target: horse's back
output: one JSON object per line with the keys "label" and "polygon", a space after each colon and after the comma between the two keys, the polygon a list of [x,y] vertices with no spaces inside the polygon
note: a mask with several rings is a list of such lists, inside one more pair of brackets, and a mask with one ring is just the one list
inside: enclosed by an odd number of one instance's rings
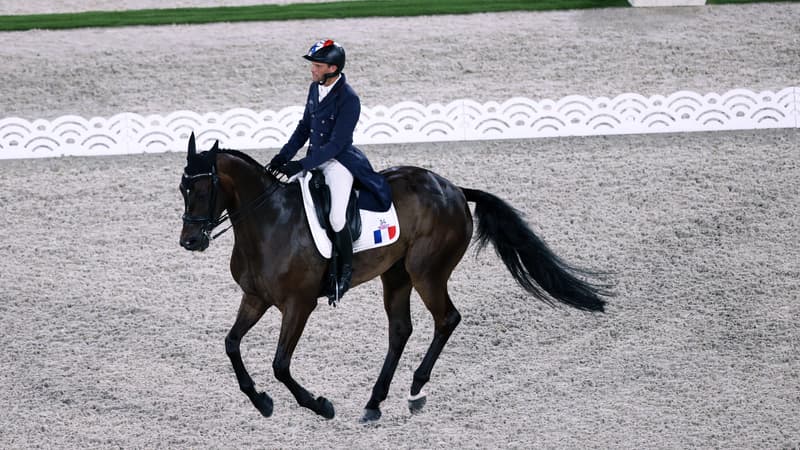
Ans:
{"label": "horse's back", "polygon": [[402,166],[387,169],[381,172],[385,176],[391,187],[393,200],[398,213],[400,224],[401,236],[405,236],[410,241],[423,240],[438,246],[453,245],[458,248],[466,248],[471,238],[473,229],[472,216],[463,192],[460,188],[445,178],[427,169],[411,166]]}
{"label": "horse's back", "polygon": [[395,204],[412,201],[419,203],[419,207],[426,208],[442,208],[459,213],[463,213],[466,206],[466,199],[461,189],[445,178],[427,169],[411,166],[401,166],[386,169],[381,172],[386,178],[392,189],[392,193]]}

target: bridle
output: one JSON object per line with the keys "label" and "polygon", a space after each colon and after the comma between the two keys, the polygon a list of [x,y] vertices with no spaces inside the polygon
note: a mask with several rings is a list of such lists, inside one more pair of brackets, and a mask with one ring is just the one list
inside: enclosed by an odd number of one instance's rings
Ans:
{"label": "bridle", "polygon": [[[181,181],[180,190],[184,200],[184,213],[182,217],[184,225],[195,224],[200,224],[202,233],[210,240],[215,239],[219,234],[212,237],[210,232],[228,218],[227,214],[221,216],[215,219],[212,215],[215,208],[219,182],[215,165],[211,165],[211,172],[189,175],[184,171]],[[208,213],[204,216],[195,216],[189,214],[189,193],[196,181],[206,178],[211,178],[211,188],[208,197]]]}
{"label": "bridle", "polygon": [[[273,171],[267,168],[266,171],[276,176],[276,182],[272,184],[271,189],[267,189],[251,202],[233,214],[227,212],[214,219],[212,215],[216,205],[217,195],[219,188],[219,179],[216,169],[216,164],[212,163],[210,172],[190,175],[184,171],[180,185],[180,190],[184,200],[184,212],[182,219],[184,224],[200,224],[203,235],[211,242],[227,231],[246,214],[260,207],[268,197],[272,195],[277,189],[285,185],[279,179]],[[189,204],[189,193],[193,184],[203,178],[211,178],[211,187],[208,197],[208,213],[203,216],[196,216],[188,214]],[[211,236],[212,231],[227,220],[231,222],[226,228]]]}

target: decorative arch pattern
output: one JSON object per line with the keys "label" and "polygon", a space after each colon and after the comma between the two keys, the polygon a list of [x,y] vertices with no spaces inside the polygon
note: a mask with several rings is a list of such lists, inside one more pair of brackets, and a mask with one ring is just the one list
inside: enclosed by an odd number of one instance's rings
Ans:
{"label": "decorative arch pattern", "polygon": [[[613,98],[572,95],[556,100],[535,100],[517,97],[501,102],[480,103],[466,98],[449,103],[424,105],[413,102],[401,102],[392,106],[364,107],[354,137],[355,144],[369,144],[578,136],[800,127],[800,87],[789,87],[776,92],[735,89],[722,94],[685,91],[647,97],[633,93],[622,94]],[[224,147],[242,149],[278,148],[285,143],[302,116],[302,107],[294,106],[277,111],[238,108],[221,113],[199,113],[191,111],[176,111],[165,116],[122,113],[109,118],[68,115],[50,121],[41,119],[29,120],[11,117],[0,120],[0,159],[49,157],[72,155],[102,155],[183,151],[190,132],[195,132],[201,147],[208,147],[218,138]]]}

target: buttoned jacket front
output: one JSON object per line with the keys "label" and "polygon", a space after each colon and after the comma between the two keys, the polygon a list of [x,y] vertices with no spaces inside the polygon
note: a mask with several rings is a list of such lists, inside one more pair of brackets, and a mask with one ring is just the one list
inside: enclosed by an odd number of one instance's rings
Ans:
{"label": "buttoned jacket front", "polygon": [[281,149],[280,154],[291,160],[305,143],[309,143],[305,157],[299,160],[304,170],[311,170],[334,157],[351,172],[358,188],[362,189],[359,199],[360,208],[381,211],[388,209],[391,202],[391,192],[388,184],[383,176],[375,172],[368,160],[362,151],[353,145],[353,133],[360,117],[360,100],[354,90],[347,84],[345,75],[341,73],[341,78],[320,103],[319,98],[318,83],[312,83],[309,90],[303,116],[289,140]]}

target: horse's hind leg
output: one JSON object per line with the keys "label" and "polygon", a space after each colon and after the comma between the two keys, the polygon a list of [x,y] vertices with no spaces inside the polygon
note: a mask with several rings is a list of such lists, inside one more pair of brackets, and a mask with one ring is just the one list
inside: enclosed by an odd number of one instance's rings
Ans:
{"label": "horse's hind leg", "polygon": [[460,314],[454,306],[447,291],[446,283],[450,273],[444,279],[426,278],[419,280],[414,279],[414,286],[434,318],[434,337],[420,365],[414,373],[409,400],[409,408],[412,413],[419,412],[425,404],[426,396],[422,391],[423,386],[429,381],[433,367],[449,338],[461,319]]}
{"label": "horse's hind leg", "polygon": [[410,295],[412,287],[410,278],[404,267],[403,260],[394,265],[391,269],[382,275],[384,305],[389,321],[389,348],[382,368],[360,422],[364,423],[371,422],[379,419],[381,415],[380,403],[385,400],[399,361],[408,340],[412,332],[412,324],[410,314]]}
{"label": "horse's hind leg", "polygon": [[263,315],[270,305],[255,296],[244,294],[240,306],[237,317],[225,340],[226,352],[231,362],[240,387],[263,416],[268,417],[272,414],[273,406],[272,399],[265,393],[256,391],[254,383],[243,363],[240,351],[240,343],[242,338]]}

